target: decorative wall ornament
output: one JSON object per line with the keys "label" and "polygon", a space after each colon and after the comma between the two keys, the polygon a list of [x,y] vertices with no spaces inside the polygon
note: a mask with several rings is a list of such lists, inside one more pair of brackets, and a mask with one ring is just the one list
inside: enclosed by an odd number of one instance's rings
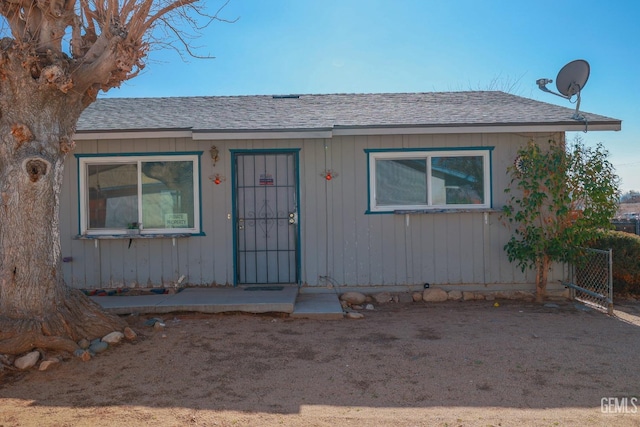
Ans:
{"label": "decorative wall ornament", "polygon": [[209,178],[214,184],[218,185],[224,181],[226,181],[226,177],[217,173],[216,174],[209,176]]}
{"label": "decorative wall ornament", "polygon": [[330,169],[327,169],[320,174],[320,176],[324,178],[325,180],[330,181],[333,179],[338,177],[339,175],[338,173]]}
{"label": "decorative wall ornament", "polygon": [[219,152],[216,146],[212,146],[210,150],[209,149],[213,165],[215,167],[216,164],[219,159]]}
{"label": "decorative wall ornament", "polygon": [[527,157],[520,155],[518,156],[517,156],[514,162],[514,165],[517,171],[521,174],[522,174],[526,173],[528,164]]}

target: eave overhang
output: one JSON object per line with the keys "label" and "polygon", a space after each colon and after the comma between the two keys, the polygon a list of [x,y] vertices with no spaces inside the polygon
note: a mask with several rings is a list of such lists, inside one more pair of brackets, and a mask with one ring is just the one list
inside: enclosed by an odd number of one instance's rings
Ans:
{"label": "eave overhang", "polygon": [[621,121],[597,121],[591,122],[571,121],[569,122],[520,123],[477,124],[400,125],[364,126],[335,126],[331,128],[296,129],[219,129],[215,130],[199,129],[124,129],[85,131],[78,131],[73,138],[77,141],[92,140],[140,139],[173,138],[188,138],[194,140],[248,140],[301,139],[329,139],[339,136],[407,135],[428,134],[475,134],[498,133],[529,133],[552,132],[591,131],[621,131]]}

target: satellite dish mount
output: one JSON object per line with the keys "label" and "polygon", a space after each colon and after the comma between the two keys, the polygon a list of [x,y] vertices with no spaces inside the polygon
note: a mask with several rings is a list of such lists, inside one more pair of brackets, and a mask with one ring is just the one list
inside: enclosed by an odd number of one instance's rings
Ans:
{"label": "satellite dish mount", "polygon": [[536,83],[541,90],[569,100],[570,102],[575,94],[576,97],[576,109],[572,119],[586,122],[586,118],[579,111],[581,98],[580,97],[581,91],[584,87],[589,77],[590,71],[590,67],[587,61],[583,60],[575,60],[565,65],[560,71],[556,78],[556,85],[558,92],[555,92],[547,88],[546,85],[553,82],[553,80],[544,78],[536,80]]}

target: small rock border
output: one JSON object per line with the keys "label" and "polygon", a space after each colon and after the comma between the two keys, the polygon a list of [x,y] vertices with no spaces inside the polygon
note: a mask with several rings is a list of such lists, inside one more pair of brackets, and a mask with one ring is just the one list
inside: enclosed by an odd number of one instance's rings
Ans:
{"label": "small rock border", "polygon": [[[461,301],[494,301],[498,299],[507,300],[517,300],[530,302],[535,301],[535,296],[534,292],[518,290],[510,291],[498,291],[484,292],[464,291],[454,290],[446,291],[441,288],[435,287],[419,291],[400,293],[383,292],[367,295],[363,293],[354,291],[346,292],[340,295],[340,302],[347,318],[352,319],[360,319],[364,318],[364,314],[359,311],[375,309],[373,303],[382,304],[393,303]],[[569,298],[569,293],[563,292],[561,298]]]}
{"label": "small rock border", "polygon": [[[41,350],[37,349],[18,356],[0,354],[0,373],[6,370],[26,371],[37,366],[39,371],[44,371],[52,368],[68,357],[64,355],[48,356]],[[93,340],[82,339],[77,343],[79,348],[72,355],[86,362],[98,354],[119,343],[124,339],[131,341],[135,340],[138,335],[132,328],[126,327],[122,332],[116,331],[110,333],[101,338],[97,338]]]}

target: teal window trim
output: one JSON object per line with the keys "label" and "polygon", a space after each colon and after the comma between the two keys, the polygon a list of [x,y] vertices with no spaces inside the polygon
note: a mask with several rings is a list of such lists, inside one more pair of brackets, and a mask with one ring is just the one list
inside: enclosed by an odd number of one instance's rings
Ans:
{"label": "teal window trim", "polygon": [[[415,148],[363,149],[367,162],[367,207],[364,214],[395,214],[399,212],[441,213],[472,212],[484,212],[493,210],[493,154],[494,146],[473,146],[471,147],[425,147]],[[439,156],[445,156],[450,153],[452,157],[459,156],[464,152],[480,153],[486,158],[484,176],[485,203],[477,205],[434,205],[429,203],[415,207],[411,205],[391,206],[387,208],[375,205],[375,191],[374,187],[376,177],[371,175],[375,173],[372,163],[377,159],[385,159],[384,154],[389,154],[389,159],[406,154],[410,158],[422,159],[420,158],[430,159],[435,154]]]}
{"label": "teal window trim", "polygon": [[[140,237],[147,238],[166,238],[176,234],[193,236],[206,236],[203,230],[202,199],[202,186],[201,165],[203,151],[182,151],[178,152],[138,152],[116,153],[75,153],[77,169],[78,209],[78,233],[76,238],[92,238],[99,239],[101,235],[105,238],[113,238],[118,236],[127,237],[127,229],[89,230],[87,222],[87,215],[83,213],[83,206],[87,206],[82,198],[87,196],[83,193],[84,187],[83,179],[87,164],[109,163],[104,159],[125,159],[138,162],[151,161],[158,158],[192,159],[194,166],[194,183],[197,187],[194,191],[194,204],[198,204],[194,208],[194,214],[197,214],[197,221],[194,221],[194,228],[185,230],[179,229],[167,229],[167,231],[157,229],[143,230]],[[96,163],[92,163],[89,159],[97,159]]]}
{"label": "teal window trim", "polygon": [[488,151],[490,152],[494,150],[495,146],[473,146],[469,147],[427,147],[411,148],[389,149],[364,149],[364,153],[392,153],[401,152],[405,153],[418,152],[435,152],[433,151],[442,152],[471,151]]}
{"label": "teal window trim", "polygon": [[279,149],[230,149],[229,151],[232,156],[236,154],[274,154],[295,153],[299,156],[301,149],[299,148],[283,148]]}
{"label": "teal window trim", "polygon": [[116,153],[85,153],[73,154],[77,159],[84,158],[92,158],[115,157],[143,157],[166,156],[202,156],[203,151],[186,151],[184,152],[138,152]]}

